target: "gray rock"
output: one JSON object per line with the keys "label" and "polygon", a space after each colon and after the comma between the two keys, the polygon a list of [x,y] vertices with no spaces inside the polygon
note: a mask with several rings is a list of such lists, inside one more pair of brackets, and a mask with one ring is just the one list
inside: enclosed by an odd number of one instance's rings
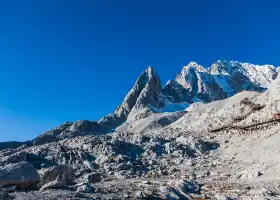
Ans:
{"label": "gray rock", "polygon": [[130,164],[125,163],[121,163],[117,165],[116,168],[118,170],[127,170],[132,168],[133,166]]}
{"label": "gray rock", "polygon": [[184,102],[191,103],[195,102],[193,100],[192,94],[189,89],[184,88],[183,86],[176,81],[170,80],[166,83],[166,84],[163,89],[163,93],[166,97],[167,95],[168,100],[174,103],[179,103]]}
{"label": "gray rock", "polygon": [[143,191],[136,191],[135,195],[138,199],[139,198],[145,199],[149,197],[149,195]]}
{"label": "gray rock", "polygon": [[102,179],[101,175],[98,173],[95,172],[91,173],[87,175],[86,176],[85,178],[87,182],[91,183],[96,182],[100,182]]}
{"label": "gray rock", "polygon": [[105,164],[105,163],[110,161],[110,158],[108,156],[104,155],[100,155],[96,158],[95,163],[100,166],[101,166]]}
{"label": "gray rock", "polygon": [[41,177],[41,183],[44,184],[45,184],[52,181],[56,180],[63,181],[67,183],[69,183],[73,181],[75,177],[74,173],[72,168],[67,165],[58,165],[51,167],[45,170],[44,171]]}
{"label": "gray rock", "polygon": [[48,189],[56,189],[65,187],[67,184],[65,181],[55,180],[53,181],[51,181],[43,185],[40,189],[40,191],[42,191]]}
{"label": "gray rock", "polygon": [[196,182],[187,180],[179,179],[181,180],[177,180],[174,184],[174,186],[185,193],[198,193],[200,189],[199,185]]}
{"label": "gray rock", "polygon": [[160,186],[159,189],[159,195],[161,199],[179,200],[183,199],[186,200],[188,199],[185,197],[184,197],[177,192],[174,188],[167,186]]}
{"label": "gray rock", "polygon": [[20,162],[18,163],[14,163],[6,165],[7,166],[0,167],[0,184],[2,187],[14,185],[18,188],[26,188],[32,185],[36,185],[40,181],[40,177],[38,173],[34,167],[28,163],[24,162]]}
{"label": "gray rock", "polygon": [[142,180],[142,184],[149,184],[147,185],[151,184],[151,181],[147,180],[143,181]]}
{"label": "gray rock", "polygon": [[91,185],[87,184],[86,184],[82,186],[81,186],[76,190],[79,192],[87,193],[91,193],[95,190],[94,189]]}
{"label": "gray rock", "polygon": [[114,172],[114,176],[118,179],[127,179],[128,177],[128,176],[126,173],[125,175],[123,171],[118,171],[120,172]]}

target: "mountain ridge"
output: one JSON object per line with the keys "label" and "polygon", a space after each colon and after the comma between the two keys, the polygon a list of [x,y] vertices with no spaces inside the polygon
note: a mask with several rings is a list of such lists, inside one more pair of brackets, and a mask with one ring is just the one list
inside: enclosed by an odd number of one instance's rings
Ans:
{"label": "mountain ridge", "polygon": [[186,109],[189,105],[195,102],[209,102],[224,99],[244,90],[259,91],[264,91],[271,82],[277,77],[279,69],[271,65],[256,65],[247,63],[243,63],[235,61],[223,61],[219,60],[207,68],[195,62],[191,62],[183,68],[177,76],[175,80],[169,80],[163,87],[160,79],[155,70],[150,66],[145,70],[141,74],[137,79],[133,87],[128,93],[121,104],[111,113],[96,121],[82,120],[75,122],[65,124],[49,131],[39,136],[33,140],[33,144],[41,144],[66,138],[91,134],[104,134],[115,130],[124,123],[130,121],[139,120],[147,117],[154,113],[181,111]]}

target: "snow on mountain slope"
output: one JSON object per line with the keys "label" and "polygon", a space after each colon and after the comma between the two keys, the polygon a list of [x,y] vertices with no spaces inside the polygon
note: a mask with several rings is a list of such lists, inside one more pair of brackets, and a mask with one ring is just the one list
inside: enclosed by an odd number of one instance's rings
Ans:
{"label": "snow on mountain slope", "polygon": [[235,61],[223,61],[219,60],[210,67],[211,74],[215,75],[220,74],[231,76],[234,71],[238,71],[240,72],[249,78],[251,82],[261,87],[266,88],[268,87],[271,82],[271,81],[275,79],[278,73],[277,68],[272,65],[258,65],[247,63],[243,63]]}
{"label": "snow on mountain slope", "polygon": [[263,91],[270,85],[271,81],[275,79],[278,74],[278,69],[272,65],[256,65],[247,63],[243,63],[234,61],[223,61],[219,60],[210,66],[210,68],[205,68],[195,62],[191,62],[186,66],[182,70],[177,76],[175,81],[181,85],[190,92],[193,98],[197,98],[205,102],[209,102],[226,98],[232,96],[237,93],[244,90],[259,91]]}
{"label": "snow on mountain slope", "polygon": [[262,103],[266,103],[266,101],[270,102],[274,102],[275,101],[280,102],[280,75],[278,75],[276,79],[270,84],[269,89],[262,94],[258,99],[258,102]]}

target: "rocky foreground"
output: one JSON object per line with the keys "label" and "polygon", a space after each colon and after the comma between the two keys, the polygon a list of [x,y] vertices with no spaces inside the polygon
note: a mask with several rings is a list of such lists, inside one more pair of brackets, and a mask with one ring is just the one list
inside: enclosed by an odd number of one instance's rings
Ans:
{"label": "rocky foreground", "polygon": [[[153,70],[149,68],[142,75],[116,112],[96,122],[88,121],[80,121],[72,123],[66,123],[40,136],[32,141],[24,143],[4,143],[0,151],[0,199],[6,200],[13,199],[23,200],[76,199],[187,199],[200,200],[204,199],[217,200],[253,200],[280,199],[280,128],[279,119],[273,115],[280,112],[280,76],[274,81],[264,93],[244,91],[226,99],[205,104],[199,103],[193,103],[186,110],[173,112],[166,112],[166,94],[161,91],[160,81]],[[106,131],[113,128],[110,133]]]}

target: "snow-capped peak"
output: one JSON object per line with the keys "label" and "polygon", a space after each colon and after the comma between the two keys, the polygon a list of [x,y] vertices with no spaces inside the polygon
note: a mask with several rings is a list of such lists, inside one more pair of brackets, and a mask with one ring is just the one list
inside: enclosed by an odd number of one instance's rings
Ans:
{"label": "snow-capped peak", "polygon": [[206,72],[207,70],[201,65],[196,62],[193,61],[188,64],[189,65],[184,66],[181,73],[187,73],[190,69],[194,69],[199,72]]}
{"label": "snow-capped peak", "polygon": [[176,81],[191,92],[194,97],[198,97],[206,101],[211,101],[225,98],[233,95],[243,90],[253,90],[262,91],[270,85],[271,81],[275,79],[279,71],[277,68],[272,65],[256,65],[248,63],[237,62],[237,61],[218,60],[209,67],[211,68],[205,68],[202,66],[195,62],[191,62],[186,66],[184,66],[181,72],[176,76]]}
{"label": "snow-capped peak", "polygon": [[156,73],[153,67],[152,66],[148,66],[146,70],[143,72],[147,73],[148,76],[151,77],[155,75]]}
{"label": "snow-capped peak", "polygon": [[249,63],[245,63],[234,61],[222,61],[220,60],[211,65],[210,69],[210,73],[213,75],[220,75],[231,76],[236,73],[240,73],[244,75],[248,78],[250,79],[250,81],[257,85],[265,88],[268,87],[271,82],[271,81],[275,79],[278,73],[276,67],[272,65],[257,65]]}

